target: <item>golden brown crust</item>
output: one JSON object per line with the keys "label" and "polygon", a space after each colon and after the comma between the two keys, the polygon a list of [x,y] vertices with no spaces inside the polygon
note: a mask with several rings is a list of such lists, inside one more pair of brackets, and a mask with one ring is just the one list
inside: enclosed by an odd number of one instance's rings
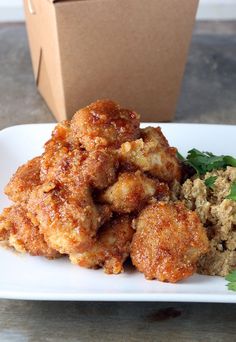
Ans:
{"label": "golden brown crust", "polygon": [[149,178],[143,174],[139,171],[134,172],[126,172],[119,175],[118,181],[104,191],[100,198],[103,203],[107,203],[111,205],[111,209],[116,212],[121,213],[130,213],[137,210],[140,210],[145,204],[150,199],[158,192],[159,181]]}
{"label": "golden brown crust", "polygon": [[137,229],[132,246],[132,256],[134,264],[149,278],[156,278],[175,282],[193,273],[197,259],[206,249],[207,241],[197,216],[180,204],[157,203],[170,198],[170,189],[181,176],[181,168],[176,156],[176,149],[170,147],[160,128],[139,129],[139,116],[133,111],[121,108],[118,104],[108,100],[100,100],[78,111],[71,120],[60,123],[53,130],[51,138],[45,145],[43,154],[19,168],[6,188],[6,192],[11,199],[16,201],[16,205],[5,210],[0,220],[0,239],[22,252],[26,251],[34,255],[56,256],[60,254],[67,254],[73,263],[89,268],[104,267],[105,272],[117,274],[123,270],[123,264],[130,252],[130,244],[134,233],[131,223],[133,216],[137,217],[136,222]]}
{"label": "golden brown crust", "polygon": [[142,271],[147,279],[158,279],[162,281],[176,282],[189,276],[195,272],[197,260],[200,256],[208,251],[209,243],[204,229],[196,213],[186,209],[183,203],[172,203],[160,202],[149,205],[142,210],[135,223],[136,229],[131,247],[131,258],[133,263],[141,273]]}
{"label": "golden brown crust", "polygon": [[135,166],[143,172],[147,172],[151,175],[158,178],[161,181],[170,183],[176,180],[180,180],[181,176],[181,167],[179,162],[176,156],[176,148],[170,147],[167,140],[162,133],[160,127],[155,128],[151,127],[146,128],[141,130],[141,138],[135,141],[123,143],[120,149],[120,158],[122,163],[126,164],[130,164]]}
{"label": "golden brown crust", "polygon": [[124,142],[134,140],[138,138],[140,133],[139,126],[139,115],[136,113],[130,110],[120,108],[120,106],[114,102],[109,100],[100,100],[78,111],[72,119],[71,124],[72,135],[71,140],[75,143],[81,143],[84,148],[89,151],[99,148],[113,147],[117,148]]}
{"label": "golden brown crust", "polygon": [[23,253],[29,252],[28,253],[34,256],[44,256],[48,258],[55,258],[61,256],[58,252],[48,246],[44,238],[43,234],[40,233],[38,226],[33,224],[27,216],[27,212],[19,205],[15,205],[11,207],[6,209],[5,208],[0,218],[0,241],[4,241],[8,245],[15,248],[18,252]]}
{"label": "golden brown crust", "polygon": [[132,219],[128,216],[122,216],[112,220],[107,223],[102,227],[100,229],[96,240],[90,248],[86,252],[79,254],[71,254],[70,257],[71,262],[80,266],[90,268],[94,268],[103,267],[105,272],[109,274],[117,274],[123,271],[123,265],[125,261],[129,255],[130,251],[130,245],[134,232],[131,223]]}
{"label": "golden brown crust", "polygon": [[83,251],[86,250],[93,240],[99,227],[107,220],[111,217],[111,212],[107,206],[96,206],[93,202],[89,188],[82,186],[73,192],[64,187],[62,188],[49,183],[41,186],[32,191],[27,206],[30,217],[34,222],[38,223],[48,245],[60,252],[62,254],[69,254],[73,252]]}
{"label": "golden brown crust", "polygon": [[64,121],[57,124],[52,133],[51,139],[46,142],[44,146],[44,152],[42,155],[40,166],[40,178],[42,183],[47,181],[51,181],[53,174],[56,170],[57,165],[60,166],[61,159],[68,153],[74,149],[77,151],[81,150],[79,146],[72,146],[69,142],[69,136],[71,132],[70,127],[70,121]]}
{"label": "golden brown crust", "polygon": [[40,167],[41,157],[36,157],[25,164],[19,167],[5,188],[5,193],[12,201],[17,202],[24,202],[27,200],[30,193],[34,187],[40,184]]}
{"label": "golden brown crust", "polygon": [[96,189],[100,189],[101,190],[107,188],[111,184],[115,183],[117,176],[117,170],[119,165],[117,155],[111,151],[105,149],[101,150],[95,150],[90,152],[87,159],[85,160],[83,165],[80,171],[82,176],[80,176],[83,181]]}
{"label": "golden brown crust", "polygon": [[53,182],[60,185],[69,187],[73,190],[75,188],[85,184],[89,187],[90,186],[98,189],[102,189],[113,183],[116,178],[116,173],[118,166],[118,160],[114,153],[105,149],[92,151],[89,153],[81,149],[71,148],[63,146],[52,153],[51,149],[43,154],[41,165],[41,180],[45,182]]}

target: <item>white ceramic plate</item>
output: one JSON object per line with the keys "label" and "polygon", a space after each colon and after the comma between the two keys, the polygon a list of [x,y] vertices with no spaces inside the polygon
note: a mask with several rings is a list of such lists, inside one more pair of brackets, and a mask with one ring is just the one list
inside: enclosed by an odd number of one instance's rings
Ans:
{"label": "white ceramic plate", "polygon": [[[71,264],[66,258],[52,261],[43,258],[17,254],[11,250],[0,248],[0,298],[47,300],[85,300],[114,301],[174,301],[197,302],[215,302],[236,303],[236,293],[227,290],[226,282],[223,278],[195,275],[177,284],[171,284],[145,280],[143,275],[131,269],[120,275],[105,275],[102,270],[87,270]],[[4,186],[18,166],[42,152],[43,143],[48,139],[54,124],[39,124],[37,125],[26,125],[11,127],[0,132],[0,209],[8,205],[9,201],[3,193]],[[185,155],[188,150],[194,147],[204,151],[210,151],[216,154],[223,154],[236,155],[236,126],[179,124],[160,124],[171,145],[178,147],[180,152]]]}

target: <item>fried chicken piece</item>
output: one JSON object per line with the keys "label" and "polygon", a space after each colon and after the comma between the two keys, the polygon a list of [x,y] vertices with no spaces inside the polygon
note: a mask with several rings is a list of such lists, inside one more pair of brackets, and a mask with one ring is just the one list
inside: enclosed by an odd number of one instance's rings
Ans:
{"label": "fried chicken piece", "polygon": [[118,167],[118,160],[116,155],[112,151],[102,150],[97,150],[89,152],[79,149],[70,150],[66,147],[62,147],[53,153],[53,155],[49,152],[45,152],[42,158],[41,167],[41,180],[45,182],[52,182],[70,187],[71,191],[82,184],[87,184],[87,186],[91,186],[98,189],[104,189],[115,181],[116,177],[116,171]]}
{"label": "fried chicken piece", "polygon": [[71,123],[69,120],[65,120],[58,123],[53,130],[51,135],[51,139],[45,144],[45,148],[46,150],[46,145],[51,141],[52,141],[57,144],[62,146],[62,145],[64,146],[69,144],[69,139],[71,132]]}
{"label": "fried chicken piece", "polygon": [[135,222],[136,232],[134,235],[131,246],[131,258],[133,263],[141,273],[142,271],[147,279],[157,279],[161,281],[168,281],[174,283],[191,275],[196,271],[196,264],[200,256],[206,253],[209,247],[209,242],[205,231],[196,213],[187,209],[182,202],[173,203],[161,202],[150,205],[143,209]]}
{"label": "fried chicken piece", "polygon": [[61,255],[55,250],[49,247],[45,241],[43,234],[41,234],[37,225],[34,225],[28,217],[26,211],[19,205],[15,205],[11,207],[4,210],[0,217],[0,241],[4,241],[8,246],[13,247],[20,253],[28,253],[34,256],[44,256],[48,258],[55,258]]}
{"label": "fried chicken piece", "polygon": [[70,259],[72,263],[83,267],[90,268],[94,268],[103,267],[105,272],[109,274],[117,274],[123,271],[123,265],[125,261],[129,255],[130,249],[130,245],[134,232],[131,223],[132,219],[128,216],[122,216],[112,220],[105,224],[98,232],[97,240],[94,243],[92,247],[85,252],[80,254],[70,254]]}
{"label": "fried chicken piece", "polygon": [[110,185],[114,183],[117,177],[117,170],[119,165],[117,155],[111,151],[105,149],[103,150],[98,150],[90,151],[88,158],[85,161],[82,167],[81,171],[81,175],[84,181],[89,184],[93,187],[101,190],[106,188]]}
{"label": "fried chicken piece", "polygon": [[[24,202],[28,200],[29,195],[33,188],[39,185],[44,179],[43,177],[41,180],[41,173],[48,172],[48,167],[45,167],[43,157],[39,156],[29,161],[23,165],[18,168],[16,172],[12,177],[10,181],[5,188],[5,193],[12,201],[17,202]],[[68,146],[67,137],[69,133],[69,124],[68,120],[58,124],[52,133],[52,137],[45,145],[45,149],[47,152],[47,162],[52,161],[53,154],[64,146]],[[40,169],[43,163],[43,171]]]}
{"label": "fried chicken piece", "polygon": [[28,198],[31,191],[34,187],[40,184],[40,157],[36,157],[17,169],[16,173],[12,177],[10,181],[5,188],[5,193],[12,201],[17,202],[25,202]]}
{"label": "fried chicken piece", "polygon": [[111,205],[111,209],[116,212],[121,213],[130,213],[141,208],[151,197],[155,195],[158,190],[159,182],[158,180],[151,179],[146,176],[139,171],[127,173],[129,172],[121,173],[116,183],[106,189],[104,193],[100,197],[101,203],[107,203]]}
{"label": "fried chicken piece", "polygon": [[180,164],[176,156],[176,148],[170,147],[167,140],[162,133],[160,127],[155,128],[151,127],[146,128],[141,130],[141,139],[136,140],[131,142],[127,142],[123,143],[120,149],[120,158],[122,162],[129,165],[130,164],[135,166],[143,172],[147,172],[161,181],[170,183],[176,180],[180,181],[181,175],[181,169]]}
{"label": "fried chicken piece", "polygon": [[51,181],[51,173],[55,172],[56,167],[57,167],[60,160],[70,151],[74,148],[79,151],[79,147],[74,147],[69,143],[68,138],[71,132],[70,127],[70,121],[64,121],[57,124],[52,133],[51,139],[47,141],[44,145],[44,153],[42,154],[41,163],[40,178],[42,182]]}
{"label": "fried chicken piece", "polygon": [[[49,151],[53,152],[56,151],[62,147],[66,147],[70,148],[71,147],[70,134],[71,134],[70,121],[66,120],[63,121],[58,123],[55,127],[52,132],[51,137],[44,145],[45,152],[49,152]],[[80,146],[74,146],[74,148],[78,148]]]}
{"label": "fried chicken piece", "polygon": [[[132,216],[124,215],[111,220],[112,211],[122,214],[136,213],[152,199],[161,199],[169,193],[168,184],[160,183],[159,179],[169,183],[180,178],[180,167],[175,155],[176,149],[170,148],[160,129],[148,128],[143,130],[140,139],[139,117],[135,112],[120,108],[118,104],[107,100],[100,100],[77,112],[71,122],[65,121],[56,126],[49,141],[45,145],[45,150],[42,156],[36,158],[19,168],[6,188],[6,193],[13,201],[21,202],[5,210],[0,218],[0,239],[21,252],[28,252],[33,255],[42,255],[52,258],[67,253],[73,263],[90,268],[104,267],[105,272],[117,274],[123,270],[123,263],[129,255],[131,242],[134,232],[131,224]],[[200,244],[200,233],[191,235],[188,230],[188,221],[195,221],[188,212],[180,222],[175,222],[175,212],[172,208],[166,215],[174,228],[169,227],[169,231],[174,237],[170,249],[169,258],[165,257],[165,248],[169,242],[164,233],[153,224],[152,232],[145,225],[145,220],[148,221],[144,210],[137,220],[138,227],[133,248],[134,260],[149,278],[157,277],[172,281],[188,275],[190,267],[195,268],[195,261],[204,249],[204,243]],[[156,245],[159,250],[153,264],[149,259],[149,249],[154,250]],[[150,226],[156,214],[149,218]],[[178,271],[170,269],[176,263]],[[141,256],[142,251],[147,254],[146,259]],[[184,235],[184,242],[181,242],[180,234]],[[180,252],[175,258],[175,249]],[[96,204],[94,199],[103,203]],[[141,240],[146,235],[146,241]],[[148,247],[148,240],[152,245]],[[158,217],[157,221],[163,222]],[[118,171],[120,175],[117,181]]]}
{"label": "fried chicken piece", "polygon": [[57,125],[53,132],[52,137],[45,145],[45,151],[42,157],[41,164],[41,170],[40,177],[42,182],[53,182],[73,187],[85,183],[96,188],[101,189],[105,188],[114,182],[116,177],[116,170],[118,167],[118,160],[117,155],[113,151],[109,151],[105,149],[96,150],[88,152],[81,148],[80,144],[73,144],[69,143],[69,136],[71,139],[71,131],[69,122],[66,121]]}
{"label": "fried chicken piece", "polygon": [[42,182],[46,183],[49,182],[54,182],[55,184],[59,184],[67,186],[71,185],[72,188],[76,186],[79,182],[79,177],[81,173],[81,168],[85,159],[87,158],[87,153],[79,149],[70,150],[67,146],[63,146],[58,149],[53,151],[50,149],[44,153],[42,157],[41,168],[41,173],[40,175]]}
{"label": "fried chicken piece", "polygon": [[69,254],[75,252],[80,252],[86,250],[91,245],[99,227],[110,218],[111,212],[108,206],[96,206],[93,201],[89,187],[83,186],[76,189],[72,192],[65,186],[59,187],[52,183],[46,183],[32,191],[27,204],[27,208],[31,220],[40,226],[40,231],[44,236],[46,241],[50,247],[55,249],[62,254]]}
{"label": "fried chicken piece", "polygon": [[123,142],[134,140],[138,138],[140,133],[139,124],[139,115],[131,110],[119,108],[121,107],[114,102],[109,100],[100,100],[78,111],[71,120],[71,141],[74,143],[81,143],[84,148],[88,151],[100,148],[109,147],[119,148]]}

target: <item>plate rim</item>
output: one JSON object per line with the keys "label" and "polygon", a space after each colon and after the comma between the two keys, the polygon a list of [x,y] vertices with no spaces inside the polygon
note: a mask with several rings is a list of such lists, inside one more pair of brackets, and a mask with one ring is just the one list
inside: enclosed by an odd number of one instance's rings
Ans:
{"label": "plate rim", "polygon": [[[137,292],[133,293],[128,292],[116,293],[109,293],[71,292],[56,292],[54,293],[50,291],[35,292],[15,291],[17,290],[10,291],[0,289],[0,298],[3,299],[29,300],[56,301],[97,301],[136,302],[183,302],[206,303],[236,303],[236,294],[232,292],[223,294],[205,293],[169,293],[146,293],[148,292],[141,293]],[[224,128],[229,127],[236,130],[236,125],[222,124],[198,123],[186,123],[164,122],[145,122],[140,125],[171,126],[193,126],[218,128],[220,127]],[[7,127],[0,130],[0,137],[12,129],[15,130],[25,128],[48,126],[48,128],[52,128],[58,123],[53,122],[51,123],[46,123],[20,124]]]}

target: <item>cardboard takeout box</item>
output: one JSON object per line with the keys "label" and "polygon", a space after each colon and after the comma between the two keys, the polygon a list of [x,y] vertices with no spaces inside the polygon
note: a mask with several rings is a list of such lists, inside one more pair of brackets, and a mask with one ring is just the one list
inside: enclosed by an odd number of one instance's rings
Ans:
{"label": "cardboard takeout box", "polygon": [[50,108],[58,120],[70,118],[76,110],[99,98],[109,98],[118,102],[123,106],[134,109],[141,114],[142,121],[167,121],[173,118],[178,97],[197,7],[199,0],[68,0],[58,1],[52,0],[24,0],[27,27],[35,79],[38,88]]}

